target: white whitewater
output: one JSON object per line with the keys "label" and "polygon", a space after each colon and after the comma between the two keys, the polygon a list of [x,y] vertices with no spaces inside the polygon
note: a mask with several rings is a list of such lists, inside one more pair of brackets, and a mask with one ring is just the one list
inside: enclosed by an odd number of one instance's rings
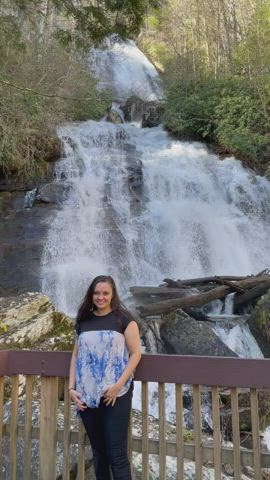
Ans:
{"label": "white whitewater", "polygon": [[251,333],[248,325],[246,322],[246,318],[233,315],[233,306],[235,293],[230,293],[226,298],[224,303],[219,301],[215,305],[214,314],[210,315],[210,316],[214,322],[216,319],[216,324],[213,328],[214,331],[227,346],[241,358],[263,358],[263,355],[255,339]]}
{"label": "white whitewater", "polygon": [[146,101],[151,101],[156,100],[162,96],[158,73],[152,64],[138,48],[133,40],[122,41],[118,35],[113,35],[105,41],[101,49],[92,49],[90,57],[90,65],[96,74],[99,81],[98,85],[102,88],[110,88],[113,92],[114,99],[120,102],[125,100],[131,96],[134,95]]}
{"label": "white whitewater", "polygon": [[[183,278],[217,274],[246,274],[255,273],[269,265],[270,251],[269,235],[270,185],[266,179],[258,176],[243,168],[240,162],[230,157],[220,162],[215,155],[210,155],[202,144],[181,142],[171,139],[161,127],[142,129],[129,124],[115,125],[104,122],[88,122],[64,125],[59,132],[65,147],[65,158],[57,164],[56,174],[60,182],[64,175],[71,186],[70,196],[52,222],[44,252],[43,291],[49,294],[58,308],[73,315],[89,281],[97,274],[107,272],[115,276],[124,294],[132,284],[159,284],[164,277]],[[140,201],[133,195],[128,186],[129,165],[143,163],[143,193]]]}

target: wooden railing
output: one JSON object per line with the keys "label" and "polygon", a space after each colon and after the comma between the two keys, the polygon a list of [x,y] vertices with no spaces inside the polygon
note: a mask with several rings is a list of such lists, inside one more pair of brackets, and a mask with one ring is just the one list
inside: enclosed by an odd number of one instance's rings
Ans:
{"label": "wooden railing", "polygon": [[[184,480],[184,460],[195,461],[196,480],[202,480],[204,464],[214,469],[215,480],[221,479],[223,464],[231,464],[234,472],[234,479],[240,480],[242,466],[251,466],[254,470],[254,478],[258,480],[262,479],[262,468],[270,468],[270,454],[261,450],[258,401],[258,389],[270,389],[270,360],[264,360],[212,357],[197,357],[166,355],[144,355],[136,371],[135,380],[141,383],[141,431],[139,436],[132,435],[132,418],[129,439],[129,453],[136,452],[142,454],[142,479],[147,480],[149,476],[149,454],[156,455],[159,466],[159,480],[166,480],[166,456],[176,457],[177,479]],[[6,478],[25,480],[31,479],[31,439],[39,439],[39,480],[52,480],[56,478],[56,446],[59,441],[63,447],[62,478],[66,480],[70,478],[71,460],[70,450],[72,445],[77,445],[77,477],[81,480],[85,479],[85,447],[88,443],[81,421],[76,428],[71,428],[71,407],[68,392],[68,372],[71,353],[63,352],[4,351],[0,353],[0,473],[4,467],[2,457],[4,440],[9,439],[10,470]],[[249,395],[252,448],[241,447],[238,403],[239,389]],[[225,389],[230,398],[233,447],[225,447],[223,442],[220,417],[220,394]],[[207,386],[210,393],[213,425],[213,444],[205,443],[201,427],[201,393]],[[186,441],[183,423],[183,385],[189,385],[193,396],[193,408],[194,424],[193,428],[194,442],[190,443]],[[175,439],[168,439],[165,410],[166,404],[165,383],[174,384],[176,421]],[[157,382],[159,419],[158,420],[158,438],[150,438],[149,419],[149,401],[148,382]],[[20,467],[23,474],[18,478],[17,438],[24,438],[24,455]],[[32,410],[34,403],[38,403],[40,409],[38,425],[32,424]],[[18,422],[19,398],[23,400],[24,418],[23,422]],[[60,406],[64,420],[62,428],[56,425]],[[9,406],[10,413],[8,422],[3,422],[3,412]]]}

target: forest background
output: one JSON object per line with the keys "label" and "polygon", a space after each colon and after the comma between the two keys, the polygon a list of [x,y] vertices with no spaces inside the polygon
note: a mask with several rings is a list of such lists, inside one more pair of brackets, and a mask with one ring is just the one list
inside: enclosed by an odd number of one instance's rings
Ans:
{"label": "forest background", "polygon": [[221,154],[232,154],[241,159],[258,172],[270,176],[270,0],[77,0],[2,0],[0,8],[0,174],[7,177],[15,176],[30,179],[44,176],[50,169],[50,161],[59,158],[61,146],[56,134],[56,127],[64,121],[102,118],[111,103],[111,91],[97,91],[95,79],[89,70],[89,50],[114,31],[123,37],[133,38],[161,73],[165,90],[163,122],[166,128],[180,138],[211,142]]}

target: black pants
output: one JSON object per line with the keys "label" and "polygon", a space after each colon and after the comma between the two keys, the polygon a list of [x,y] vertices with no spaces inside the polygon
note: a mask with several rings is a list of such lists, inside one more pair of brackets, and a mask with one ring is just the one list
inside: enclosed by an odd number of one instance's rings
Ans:
{"label": "black pants", "polygon": [[93,455],[94,467],[97,480],[111,480],[110,467],[113,475],[113,480],[132,480],[127,452],[127,435],[131,408],[133,385],[132,383],[127,393],[122,396],[117,398],[114,406],[106,406],[102,398],[98,408],[88,408],[80,413],[85,428],[91,444]]}

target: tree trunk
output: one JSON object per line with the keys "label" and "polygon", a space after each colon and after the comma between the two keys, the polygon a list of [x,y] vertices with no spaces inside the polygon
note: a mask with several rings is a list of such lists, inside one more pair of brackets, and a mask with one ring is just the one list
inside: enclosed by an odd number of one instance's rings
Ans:
{"label": "tree trunk", "polygon": [[225,285],[213,288],[211,290],[199,294],[177,299],[165,300],[146,306],[142,306],[136,307],[142,317],[164,314],[177,309],[178,308],[200,307],[215,300],[224,298],[230,293],[234,291],[243,291],[243,289],[252,289],[257,286],[262,284],[270,286],[270,276],[265,274],[248,277],[240,281],[234,282],[229,281],[229,285]]}

